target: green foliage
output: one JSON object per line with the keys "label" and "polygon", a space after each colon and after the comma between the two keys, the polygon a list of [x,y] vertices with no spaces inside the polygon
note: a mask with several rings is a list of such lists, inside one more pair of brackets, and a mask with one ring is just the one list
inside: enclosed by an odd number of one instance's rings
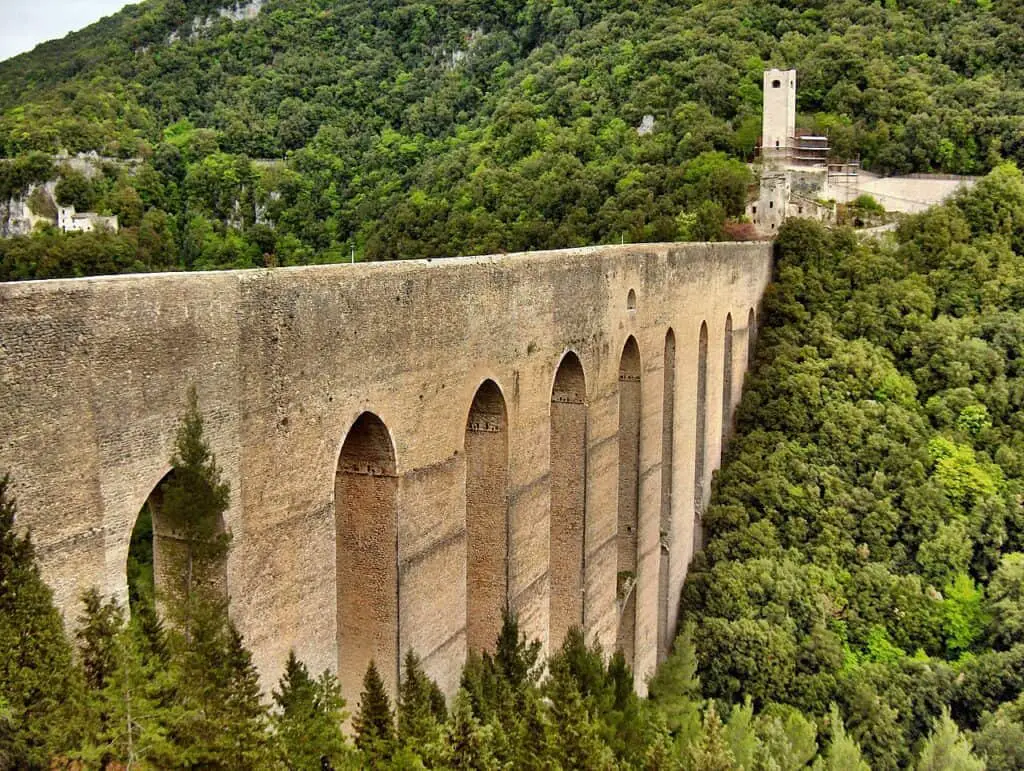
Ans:
{"label": "green foliage", "polygon": [[816,771],[870,771],[870,767],[863,759],[860,748],[849,736],[846,732],[842,718],[836,705],[832,703],[829,714],[829,725],[831,732],[831,740],[823,758],[816,761],[813,767]]}
{"label": "green foliage", "polygon": [[364,678],[358,709],[353,718],[353,727],[356,733],[355,744],[371,764],[383,763],[390,758],[395,748],[395,726],[390,700],[374,661],[371,660]]}
{"label": "green foliage", "polygon": [[885,214],[885,208],[873,197],[869,194],[865,193],[858,196],[854,200],[851,205],[856,208],[864,212],[874,214]]}
{"label": "green foliage", "polygon": [[177,433],[175,452],[171,459],[172,472],[161,486],[160,518],[177,534],[174,551],[169,550],[167,575],[178,577],[163,588],[163,596],[158,597],[176,633],[180,633],[187,648],[190,644],[193,617],[203,614],[211,618],[226,617],[226,597],[224,593],[224,563],[231,538],[225,531],[223,517],[228,505],[230,492],[228,484],[222,481],[220,471],[204,437],[203,419],[199,410],[197,392],[192,386],[188,391],[186,411]]}
{"label": "green foliage", "polygon": [[84,685],[80,670],[74,665],[59,614],[53,604],[51,590],[44,584],[34,559],[34,549],[28,535],[19,535],[15,530],[16,506],[11,494],[9,477],[0,474],[0,692],[3,696],[3,729],[0,733],[0,758],[8,768],[49,768],[49,758],[71,750],[76,742],[76,732],[82,725],[74,720],[76,703],[80,701]]}
{"label": "green foliage", "polygon": [[973,754],[970,740],[962,734],[950,715],[948,710],[944,710],[936,724],[933,732],[922,748],[916,767],[917,771],[984,771],[986,765],[984,761]]}
{"label": "green foliage", "polygon": [[327,669],[316,679],[311,677],[307,668],[291,650],[278,686],[272,695],[276,709],[270,720],[277,743],[277,750],[285,767],[294,771],[321,768],[324,760],[337,768],[347,756],[348,748],[341,727],[346,718],[345,703],[336,678]]}
{"label": "green foliage", "polygon": [[693,771],[731,771],[734,767],[734,759],[725,738],[723,726],[712,701],[705,711],[703,721],[701,736],[690,748],[689,768]]}
{"label": "green foliage", "polygon": [[404,659],[402,681],[400,685],[397,712],[398,733],[404,745],[417,752],[429,761],[440,762],[440,758],[431,757],[430,753],[442,745],[443,726],[447,718],[447,710],[444,696],[436,684],[426,675],[416,654],[410,650]]}
{"label": "green foliage", "polygon": [[948,652],[951,658],[955,658],[964,653],[975,649],[984,639],[990,622],[986,610],[983,591],[977,587],[972,579],[964,573],[960,573],[944,590],[944,630]]}
{"label": "green foliage", "polygon": [[1015,701],[1002,704],[994,713],[988,711],[982,718],[980,730],[973,737],[977,755],[984,758],[988,771],[1013,771],[1024,766],[1024,695]]}
{"label": "green foliage", "polygon": [[648,684],[648,696],[665,719],[667,727],[679,747],[685,747],[692,743],[700,732],[701,718],[701,695],[700,680],[697,674],[697,660],[694,642],[695,625],[692,621],[685,623],[673,646],[673,653],[658,669]]}
{"label": "green foliage", "polygon": [[992,640],[999,646],[1008,647],[1016,643],[1024,642],[1024,553],[1015,552],[1003,556],[989,586],[989,609],[992,615]]}
{"label": "green foliage", "polygon": [[[1024,441],[1015,404],[1022,385],[1018,326],[1024,302],[1014,278],[1024,274],[1016,218],[1024,208],[1024,180],[1016,169],[1001,166],[969,193],[903,222],[891,241],[859,242],[844,230],[829,231],[810,221],[787,221],[776,242],[777,279],[766,295],[759,333],[758,367],[748,374],[731,444],[703,522],[707,532],[706,551],[690,570],[682,599],[682,613],[695,622],[700,681],[705,695],[737,706],[750,696],[766,747],[781,734],[769,703],[778,701],[823,724],[834,701],[852,740],[873,768],[907,768],[944,706],[963,727],[974,728],[1024,691],[1017,571],[1024,524],[1020,504],[1024,469],[1018,459]],[[1003,718],[992,727],[992,745],[1002,747],[1015,729]]]}
{"label": "green foliage", "polygon": [[72,206],[78,211],[84,211],[91,210],[96,200],[96,193],[93,185],[90,181],[82,172],[69,169],[64,169],[56,186],[56,199],[58,204],[65,207]]}
{"label": "green foliage", "polygon": [[[14,160],[0,166],[0,195],[47,176],[42,153],[89,152],[132,161],[120,178],[95,185],[93,205],[118,214],[125,231],[107,243],[108,258],[55,266],[32,260],[32,238],[18,240],[5,279],[149,269],[279,265],[346,259],[352,243],[362,259],[396,259],[633,241],[722,238],[722,220],[742,215],[751,161],[760,131],[761,74],[764,66],[793,66],[799,71],[799,128],[828,134],[835,152],[878,172],[984,173],[1007,159],[1023,162],[1020,56],[1021,19],[1006,4],[933,0],[879,5],[766,2],[571,0],[564,3],[396,2],[279,2],[251,19],[235,22],[219,17],[215,3],[173,1],[132,7],[79,32],[0,65],[0,154]],[[1016,183],[1008,170],[985,186],[991,202],[972,204],[964,224],[1003,218],[999,233],[1022,238],[1007,217]],[[139,255],[141,220],[156,211],[178,223],[165,249]],[[655,119],[652,132],[637,132],[648,114]]]}

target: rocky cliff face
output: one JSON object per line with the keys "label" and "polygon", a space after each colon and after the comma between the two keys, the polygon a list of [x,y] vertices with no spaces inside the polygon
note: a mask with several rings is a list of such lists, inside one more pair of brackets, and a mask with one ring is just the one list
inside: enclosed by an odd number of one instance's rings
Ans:
{"label": "rocky cliff face", "polygon": [[56,225],[56,217],[55,180],[42,184],[31,184],[22,195],[16,195],[6,200],[0,200],[0,236],[5,238],[30,234],[37,225],[42,224]]}

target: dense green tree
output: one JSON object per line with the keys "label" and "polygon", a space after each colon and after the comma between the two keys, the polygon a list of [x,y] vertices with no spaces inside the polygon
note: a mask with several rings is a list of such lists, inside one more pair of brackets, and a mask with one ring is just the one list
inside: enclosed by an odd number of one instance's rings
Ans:
{"label": "dense green tree", "polygon": [[917,771],[983,771],[986,767],[985,761],[973,754],[971,744],[968,738],[962,734],[946,709],[936,722],[935,729],[922,748],[916,767]]}
{"label": "dense green tree", "polygon": [[693,771],[729,771],[734,768],[734,759],[725,737],[722,724],[713,702],[710,702],[705,712],[700,737],[690,748],[689,752],[690,756],[689,767]]}
{"label": "dense green tree", "polygon": [[701,720],[701,694],[700,679],[697,673],[697,661],[694,643],[695,624],[691,621],[685,623],[673,646],[673,655],[660,666],[648,685],[648,697],[665,717],[667,727],[673,736],[678,747],[684,748],[694,741],[700,732]]}
{"label": "dense green tree", "polygon": [[51,591],[44,583],[34,559],[34,549],[29,536],[15,531],[16,510],[9,477],[3,474],[0,478],[0,692],[3,696],[3,718],[5,730],[0,731],[0,758],[11,768],[49,768],[51,759],[67,753],[81,740],[78,733],[83,727],[77,716],[83,698],[84,678],[72,659],[71,648],[65,636],[60,616],[53,604]]}
{"label": "dense green tree", "polygon": [[336,678],[326,669],[318,679],[311,677],[306,667],[291,650],[277,689],[272,694],[276,710],[271,717],[271,723],[282,760],[287,768],[295,771],[319,769],[325,761],[335,767],[339,766],[346,757],[348,749],[342,729],[342,725],[347,716],[345,704]]}
{"label": "dense green tree", "polygon": [[403,744],[416,751],[428,761],[437,759],[429,757],[429,753],[441,745],[442,728],[447,718],[447,710],[444,696],[437,685],[426,675],[416,654],[410,649],[404,660],[397,707],[397,722],[398,734]]}
{"label": "dense green tree", "polygon": [[163,597],[158,598],[176,632],[182,636],[184,645],[189,647],[194,618],[202,613],[214,619],[226,619],[226,597],[224,593],[224,563],[230,540],[224,528],[223,515],[227,508],[230,493],[229,486],[221,480],[220,470],[204,436],[204,424],[196,391],[193,386],[188,392],[186,411],[178,430],[174,455],[171,460],[172,471],[161,487],[160,517],[179,535],[175,542],[176,549],[168,552],[167,587]]}
{"label": "dense green tree", "polygon": [[1019,642],[1024,642],[1024,553],[1012,553],[1003,556],[989,586],[989,599],[988,604],[992,617],[992,640],[1001,647],[1008,647]]}
{"label": "dense green tree", "polygon": [[831,739],[823,758],[815,762],[814,769],[822,771],[870,771],[868,764],[863,760],[860,748],[849,736],[846,732],[842,718],[837,707],[833,703],[829,715],[829,727],[831,734]]}
{"label": "dense green tree", "polygon": [[81,757],[88,764],[105,765],[117,762],[129,768],[151,765],[158,767],[176,764],[180,757],[168,735],[168,727],[178,711],[173,706],[174,684],[164,661],[154,654],[137,620],[133,619],[131,623],[122,623],[111,631],[104,645],[110,651],[112,667],[106,675],[104,685],[98,689],[94,686],[90,694],[92,707],[100,714],[100,721],[93,734],[86,737],[80,750]]}
{"label": "dense green tree", "polygon": [[356,735],[355,742],[357,747],[363,754],[368,763],[376,765],[386,762],[395,751],[395,731],[394,718],[390,701],[375,663],[371,659],[364,677],[358,708],[353,718],[353,726]]}

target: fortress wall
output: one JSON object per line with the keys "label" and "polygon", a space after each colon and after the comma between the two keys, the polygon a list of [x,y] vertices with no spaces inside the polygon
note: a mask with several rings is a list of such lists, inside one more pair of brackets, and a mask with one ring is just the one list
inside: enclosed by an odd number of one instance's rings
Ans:
{"label": "fortress wall", "polygon": [[[0,284],[0,468],[13,474],[22,525],[32,528],[45,574],[68,621],[78,615],[76,596],[92,584],[125,598],[124,566],[132,523],[147,496],[166,471],[189,384],[196,384],[210,442],[233,492],[227,523],[234,536],[227,571],[233,614],[269,687],[275,682],[290,647],[316,671],[338,665],[336,474],[344,438],[362,412],[372,412],[386,426],[395,457],[396,566],[381,566],[380,576],[398,575],[396,647],[414,648],[447,692],[454,691],[466,649],[466,424],[476,391],[486,378],[498,385],[507,409],[508,591],[524,631],[548,643],[551,391],[557,367],[568,349],[578,354],[586,384],[586,457],[583,604],[586,634],[611,649],[618,633],[616,597],[619,357],[630,333],[638,340],[642,368],[636,646],[638,685],[655,664],[657,641],[664,340],[670,326],[676,338],[669,622],[674,627],[678,592],[692,551],[696,373],[700,322],[708,321],[707,477],[717,465],[721,432],[723,333],[727,312],[734,318],[734,388],[738,390],[746,357],[742,332],[771,275],[771,252],[768,244],[622,246],[450,260]],[[636,311],[626,308],[630,288],[638,294]],[[351,704],[358,697],[351,681],[343,684]]]}

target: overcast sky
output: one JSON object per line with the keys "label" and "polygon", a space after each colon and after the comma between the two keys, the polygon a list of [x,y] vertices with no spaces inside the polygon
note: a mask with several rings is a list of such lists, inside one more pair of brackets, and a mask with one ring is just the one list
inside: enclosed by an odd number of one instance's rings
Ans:
{"label": "overcast sky", "polygon": [[112,14],[129,3],[125,0],[0,0],[0,62],[19,53],[30,50],[41,42],[62,37],[69,32],[80,29],[105,16]]}

